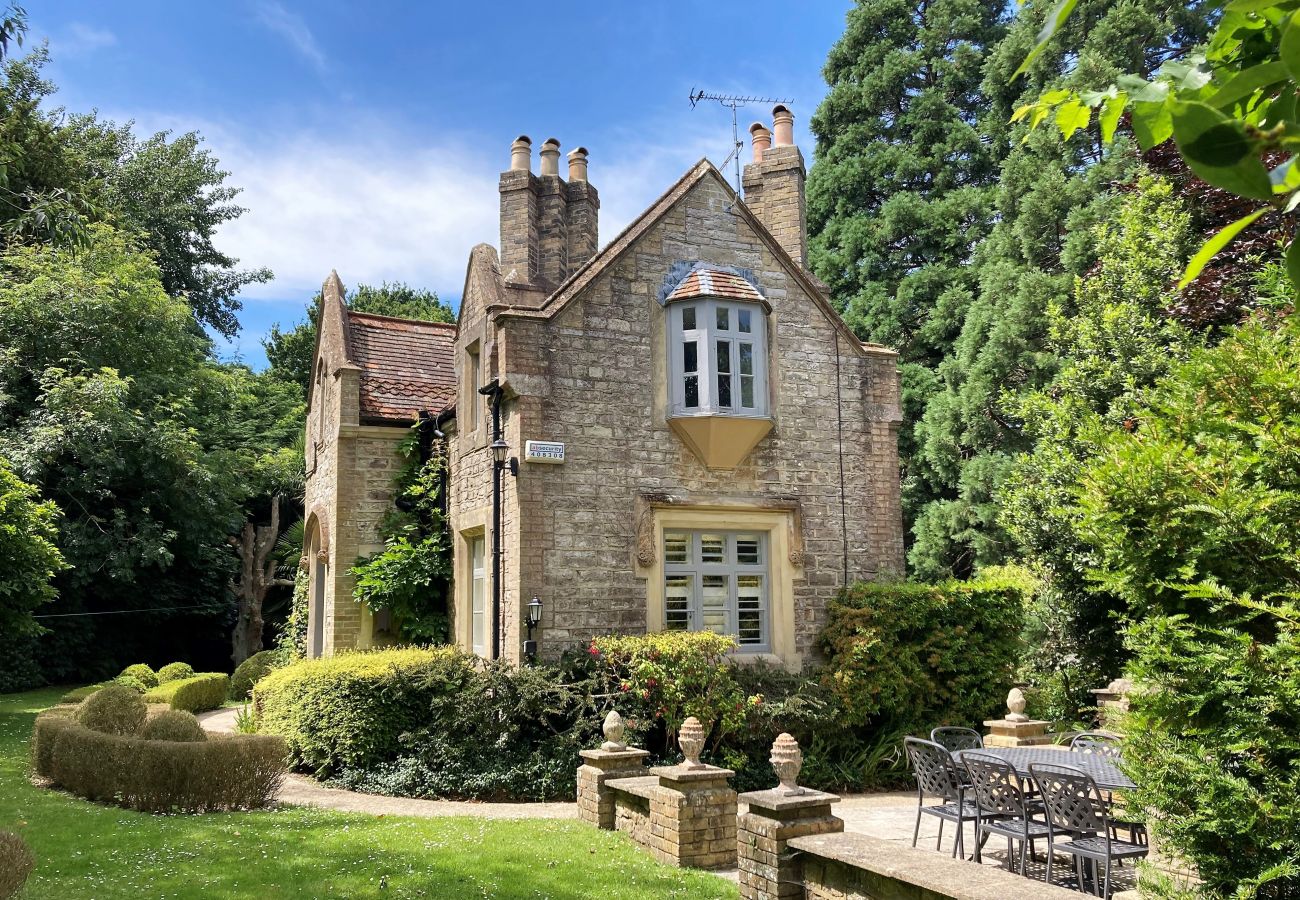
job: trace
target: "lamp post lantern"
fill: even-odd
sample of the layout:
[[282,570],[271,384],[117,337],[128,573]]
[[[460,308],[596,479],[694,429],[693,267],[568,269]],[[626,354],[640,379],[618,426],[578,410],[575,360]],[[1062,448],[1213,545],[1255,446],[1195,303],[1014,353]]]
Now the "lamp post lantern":
[[536,660],[537,650],[537,643],[533,637],[534,629],[540,624],[543,605],[539,597],[534,596],[527,606],[527,616],[526,620],[527,630],[527,638],[524,647],[526,657],[531,661]]

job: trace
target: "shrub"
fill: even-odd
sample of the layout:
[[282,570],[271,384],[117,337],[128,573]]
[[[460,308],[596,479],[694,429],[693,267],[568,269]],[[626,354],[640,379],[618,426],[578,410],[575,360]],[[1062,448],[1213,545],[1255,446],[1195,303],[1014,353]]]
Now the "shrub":
[[224,703],[229,692],[229,677],[223,673],[204,673],[177,680],[168,680],[146,693],[144,699],[150,703],[163,703],[174,709],[195,713],[220,708]]
[[124,685],[110,684],[92,694],[81,703],[76,715],[77,721],[87,728],[109,734],[122,735],[135,734],[144,722],[147,714],[146,703],[138,691]]
[[35,858],[26,844],[19,836],[11,832],[0,830],[0,900],[6,900],[16,895],[27,879],[35,865]]
[[247,699],[251,694],[253,686],[280,663],[281,655],[277,650],[265,650],[252,655],[242,662],[235,670],[230,680],[230,699],[239,700]]
[[1019,654],[1024,582],[1014,578],[994,578],[934,585],[903,583],[856,583],[829,605],[828,622],[820,640],[829,661],[823,679],[841,702],[844,713],[853,724],[927,731],[936,724],[974,725],[1001,709]]
[[63,708],[58,707],[40,713],[35,720],[30,751],[30,760],[31,770],[37,775],[44,778],[52,778],[53,768],[53,751],[58,734],[63,730],[76,724],[75,709],[69,707]]
[[206,733],[193,713],[177,709],[169,709],[148,720],[140,733],[142,737],[148,740],[157,740],[179,742],[199,742],[207,739]]
[[143,694],[147,689],[144,683],[139,679],[133,676],[124,675],[120,675],[111,682],[112,683],[131,688],[137,692]]
[[50,776],[55,784],[88,800],[110,802],[132,809],[149,812],[199,812],[261,808],[273,801],[282,782],[286,764],[286,746],[280,738],[263,735],[221,735],[205,741],[177,742],[107,734],[72,724],[54,728],[53,750],[49,755]]
[[122,672],[120,676],[127,676],[135,678],[141,682],[146,688],[156,687],[160,681],[158,675],[150,666],[143,664],[134,664],[126,667]]
[[172,681],[191,677],[196,674],[193,669],[188,663],[180,662],[174,662],[165,665],[158,670],[157,675],[159,685]]
[[97,691],[114,682],[110,681],[105,681],[84,686],[72,689],[63,694],[60,699],[60,703],[68,704],[71,703],[79,703]]
[[364,768],[393,758],[401,746],[400,738],[428,723],[431,696],[455,694],[470,680],[477,662],[454,647],[406,648],[340,654],[332,657],[303,660],[272,672],[253,688],[259,731],[285,736],[294,761],[325,775],[345,767]]

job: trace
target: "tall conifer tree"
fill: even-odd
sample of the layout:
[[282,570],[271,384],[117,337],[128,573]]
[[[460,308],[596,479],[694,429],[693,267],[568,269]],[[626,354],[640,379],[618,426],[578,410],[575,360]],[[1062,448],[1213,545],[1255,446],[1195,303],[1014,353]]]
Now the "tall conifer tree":
[[[900,449],[905,472],[915,451],[913,428],[937,383],[933,369],[948,352],[973,286],[966,268],[973,246],[989,229],[999,153],[983,136],[980,119],[988,110],[978,91],[988,50],[1004,33],[1005,4],[996,0],[861,0],[847,15],[847,30],[831,51],[823,72],[831,89],[810,122],[818,144],[808,189],[811,263],[860,337],[897,348],[902,355],[905,409]],[[908,511],[929,498],[916,490],[923,485],[905,474],[904,501]]]

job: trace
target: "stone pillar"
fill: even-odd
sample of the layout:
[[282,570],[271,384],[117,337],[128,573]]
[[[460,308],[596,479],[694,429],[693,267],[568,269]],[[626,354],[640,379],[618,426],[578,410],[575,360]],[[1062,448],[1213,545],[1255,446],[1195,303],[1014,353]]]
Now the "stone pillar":
[[1111,681],[1106,688],[1092,690],[1098,710],[1098,728],[1115,730],[1130,706],[1129,695],[1133,688],[1132,680],[1125,678],[1118,678]]
[[630,747],[623,742],[625,727],[621,716],[615,711],[610,711],[602,726],[606,739],[600,749],[579,751],[584,763],[577,769],[577,804],[580,819],[605,830],[614,830],[616,817],[614,793],[605,783],[615,779],[641,776],[645,774],[644,760],[650,755],[648,751]]
[[705,733],[697,719],[691,717],[684,721],[678,740],[686,760],[679,765],[652,768],[651,773],[659,778],[659,785],[650,799],[650,851],[658,861],[672,865],[709,869],[730,868],[736,864],[736,832],[737,794],[728,783],[734,771],[701,763],[698,757],[703,748]]
[[790,839],[844,831],[844,822],[831,813],[831,805],[839,801],[839,796],[796,786],[797,775],[802,763],[801,752],[796,741],[788,734],[781,734],[773,744],[772,761],[781,783],[777,788],[742,794],[738,799],[748,805],[748,811],[737,821],[737,848],[740,895],[745,900],[770,900],[774,898],[802,898],[804,894],[801,856],[787,845]]
[[1012,688],[1008,695],[1007,702],[1008,712],[1002,720],[985,720],[984,725],[990,729],[984,741],[986,747],[1008,747],[1031,746],[1050,743],[1051,739],[1046,732],[1051,722],[1044,720],[1033,720],[1024,714],[1025,700],[1023,693],[1017,688]]

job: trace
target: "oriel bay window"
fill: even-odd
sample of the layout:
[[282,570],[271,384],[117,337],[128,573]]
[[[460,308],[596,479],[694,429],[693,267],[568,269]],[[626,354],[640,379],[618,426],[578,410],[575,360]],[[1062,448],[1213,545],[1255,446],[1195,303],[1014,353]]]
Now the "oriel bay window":
[[764,533],[714,531],[665,531],[663,535],[664,623],[666,630],[707,630],[734,636],[743,651],[769,651],[771,642],[769,621],[767,539]]
[[673,416],[720,415],[763,417],[769,415],[766,379],[766,331],[762,307],[757,304],[698,298],[668,306],[672,381],[671,402]]

